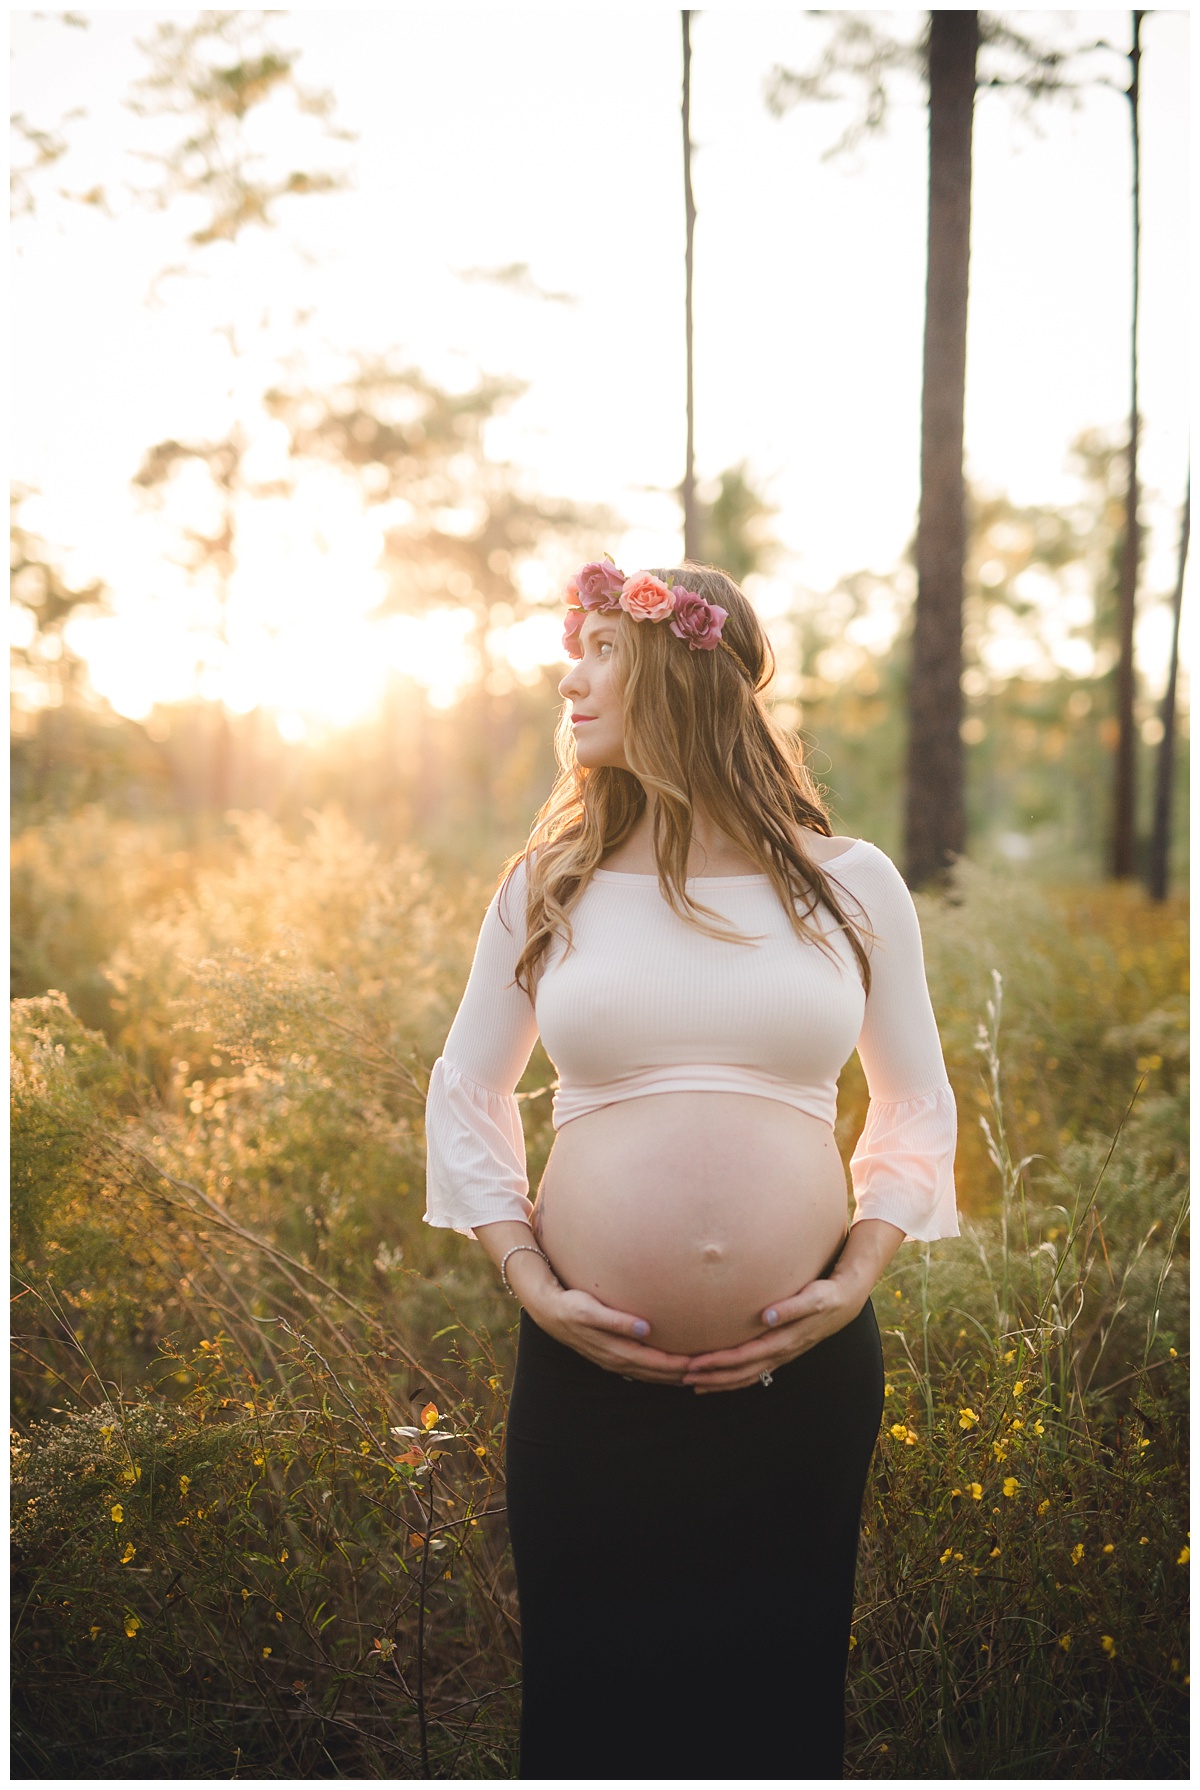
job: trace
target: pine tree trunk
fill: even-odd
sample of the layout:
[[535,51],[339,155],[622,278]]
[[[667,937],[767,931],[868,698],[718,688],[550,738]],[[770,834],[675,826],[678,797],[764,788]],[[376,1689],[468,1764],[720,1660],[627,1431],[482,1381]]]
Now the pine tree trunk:
[[1162,732],[1157,763],[1153,827],[1147,870],[1147,889],[1152,900],[1165,901],[1169,886],[1169,858],[1172,816],[1175,749],[1176,697],[1179,656],[1179,634],[1183,588],[1190,537],[1190,468],[1181,524],[1177,576],[1172,605],[1172,633],[1168,677],[1160,711]]
[[693,253],[695,213],[691,174],[690,96],[691,47],[690,42],[690,12],[682,11],[683,57],[682,119],[686,246],[685,252],[686,439],[685,468],[681,491],[683,513],[684,559],[689,561],[697,558],[699,553],[698,522],[695,495],[694,454],[693,309]]
[[918,588],[912,646],[906,798],[906,878],[915,887],[939,878],[965,846],[964,759],[961,736],[962,614],[966,526],[964,506],[963,445],[973,123],[979,14],[969,11],[931,13],[929,57],[929,218],[922,410],[921,489],[917,542]]
[[1140,246],[1140,164],[1139,93],[1141,12],[1134,12],[1128,95],[1131,109],[1133,240],[1132,302],[1130,349],[1131,405],[1130,410],[1125,534],[1120,575],[1118,609],[1119,654],[1116,669],[1116,718],[1118,731],[1114,775],[1111,873],[1115,879],[1132,877],[1136,871],[1136,767],[1134,637],[1140,553],[1138,450],[1138,346]]

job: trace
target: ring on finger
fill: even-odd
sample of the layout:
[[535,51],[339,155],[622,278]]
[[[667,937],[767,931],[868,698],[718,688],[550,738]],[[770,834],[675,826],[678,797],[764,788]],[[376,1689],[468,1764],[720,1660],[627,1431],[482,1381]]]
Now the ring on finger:
[[773,1382],[773,1375],[769,1370],[765,1369],[759,1373],[758,1377],[761,1384],[764,1388],[770,1387]]

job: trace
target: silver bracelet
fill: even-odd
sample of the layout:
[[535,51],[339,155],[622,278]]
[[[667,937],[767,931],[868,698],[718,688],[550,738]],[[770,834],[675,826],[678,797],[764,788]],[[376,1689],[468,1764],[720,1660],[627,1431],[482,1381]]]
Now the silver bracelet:
[[532,1252],[539,1255],[548,1265],[552,1267],[549,1259],[542,1250],[535,1245],[529,1244],[522,1244],[511,1247],[504,1255],[499,1266],[500,1275],[506,1291],[513,1297],[517,1296],[509,1283],[506,1272],[506,1265],[512,1254],[524,1251]]

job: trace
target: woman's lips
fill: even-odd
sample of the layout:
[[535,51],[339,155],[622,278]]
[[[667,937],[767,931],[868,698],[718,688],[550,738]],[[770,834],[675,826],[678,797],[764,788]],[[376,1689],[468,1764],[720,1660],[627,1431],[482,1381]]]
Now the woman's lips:
[[572,725],[576,725],[585,722],[589,722],[595,719],[595,717],[588,715],[573,714],[571,718]]

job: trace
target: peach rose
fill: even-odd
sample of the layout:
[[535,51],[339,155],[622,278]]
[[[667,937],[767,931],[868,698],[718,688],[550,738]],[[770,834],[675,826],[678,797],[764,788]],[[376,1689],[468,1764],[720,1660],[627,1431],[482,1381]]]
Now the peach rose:
[[622,589],[619,600],[620,607],[628,613],[632,620],[657,622],[665,619],[671,615],[675,606],[675,598],[672,592],[664,583],[647,573],[640,573],[627,580]]

